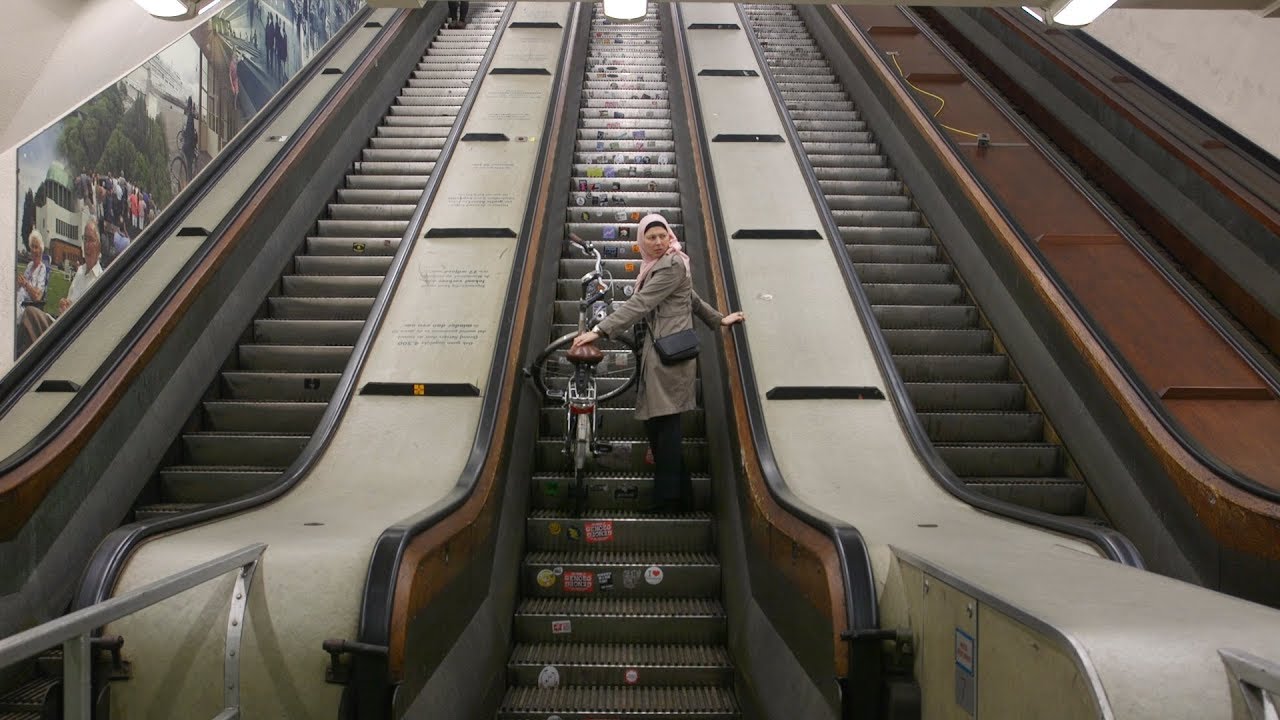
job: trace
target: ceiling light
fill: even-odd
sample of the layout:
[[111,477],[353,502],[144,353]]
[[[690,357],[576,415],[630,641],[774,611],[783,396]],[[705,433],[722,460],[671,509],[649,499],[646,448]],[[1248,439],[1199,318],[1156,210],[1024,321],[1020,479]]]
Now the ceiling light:
[[1022,9],[1049,25],[1059,25],[1077,27],[1087,25],[1095,20],[1114,4],[1116,0],[1058,0],[1051,3],[1042,10],[1026,6]]
[[635,22],[644,18],[647,12],[647,0],[603,0],[603,7],[606,18],[614,22]]
[[155,17],[168,20],[185,20],[193,18],[211,9],[224,0],[133,0],[147,12]]

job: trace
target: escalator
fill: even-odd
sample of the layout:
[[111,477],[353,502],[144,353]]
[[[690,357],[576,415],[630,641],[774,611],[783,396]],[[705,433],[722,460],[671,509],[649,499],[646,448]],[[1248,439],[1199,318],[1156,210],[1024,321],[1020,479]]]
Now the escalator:
[[[302,451],[323,415],[395,253],[502,16],[504,3],[475,4],[467,30],[440,28],[326,208],[243,333],[242,338],[171,447],[154,478],[138,497],[130,521],[164,518],[257,493],[276,482]],[[46,653],[16,676],[16,687],[0,694],[0,719],[24,720],[56,716],[61,694],[61,650]]]
[[430,175],[500,18],[501,4],[476,5],[467,29],[441,28],[332,200],[244,334],[243,339],[172,448],[154,484],[135,509],[136,519],[170,515],[252,494],[275,480],[301,453],[324,412]]
[[746,5],[745,10],[834,217],[848,253],[922,425],[942,459],[967,486],[992,497],[1056,515],[1086,516],[1088,491],[1065,450],[1055,439],[1025,386],[928,225],[793,6]]
[[[585,512],[578,513],[568,491],[574,484],[573,460],[562,453],[567,426],[564,408],[548,403],[542,410],[531,501],[513,630],[515,646],[508,665],[508,688],[497,717],[649,717],[720,718],[739,717],[727,642],[727,619],[720,601],[721,577],[708,501],[710,490],[703,410],[686,413],[684,458],[693,478],[697,510],[672,514],[645,512],[653,499],[652,475],[645,463],[644,429],[627,406],[604,408],[600,437],[612,450],[590,461],[585,472]],[[651,8],[643,22],[624,26],[609,23],[594,5],[584,89],[574,152],[566,229],[599,246],[619,299],[640,266],[635,223],[649,211],[664,214],[678,235],[683,231],[671,115],[657,11]],[[579,282],[593,262],[566,248],[560,261],[552,339],[576,328]],[[635,390],[620,395],[618,405],[634,404]]]

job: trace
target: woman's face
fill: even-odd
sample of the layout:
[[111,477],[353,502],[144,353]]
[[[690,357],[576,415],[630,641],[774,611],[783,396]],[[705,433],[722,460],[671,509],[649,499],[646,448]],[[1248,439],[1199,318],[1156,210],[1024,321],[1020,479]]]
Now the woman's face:
[[645,231],[642,241],[646,255],[650,257],[659,257],[665,254],[670,243],[670,236],[665,227],[661,225],[654,225]]

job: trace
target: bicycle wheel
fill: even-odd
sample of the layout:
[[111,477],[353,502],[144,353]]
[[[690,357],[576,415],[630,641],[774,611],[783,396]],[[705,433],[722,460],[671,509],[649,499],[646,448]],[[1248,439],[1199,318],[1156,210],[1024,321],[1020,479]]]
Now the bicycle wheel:
[[[637,380],[639,368],[637,348],[630,336],[624,335],[616,338],[602,338],[596,341],[596,346],[605,353],[605,360],[596,367],[597,402],[602,403],[617,397],[630,388]],[[539,392],[552,399],[563,399],[573,375],[573,365],[568,361],[566,354],[576,333],[571,333],[558,338],[539,354],[529,368],[530,375]]]

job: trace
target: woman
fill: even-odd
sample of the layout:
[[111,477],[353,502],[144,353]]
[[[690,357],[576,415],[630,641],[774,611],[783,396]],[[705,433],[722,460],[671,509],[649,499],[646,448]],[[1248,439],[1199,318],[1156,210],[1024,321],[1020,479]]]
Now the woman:
[[653,344],[654,337],[664,337],[692,327],[692,316],[696,315],[710,327],[727,327],[745,320],[743,313],[722,314],[699,298],[693,288],[688,258],[667,221],[659,214],[649,214],[636,227],[642,259],[633,296],[593,329],[578,336],[572,345],[577,348],[621,332],[639,320],[646,320],[648,328],[641,352],[641,366],[635,416],[644,422],[655,464],[655,503],[666,509],[674,509],[690,505],[693,499],[688,477],[683,465],[681,413],[695,408],[696,359],[691,359],[671,365],[663,364]]

